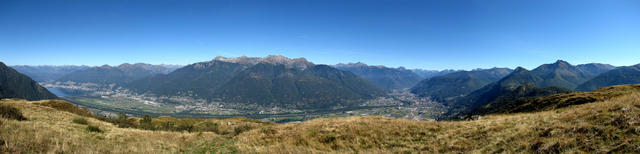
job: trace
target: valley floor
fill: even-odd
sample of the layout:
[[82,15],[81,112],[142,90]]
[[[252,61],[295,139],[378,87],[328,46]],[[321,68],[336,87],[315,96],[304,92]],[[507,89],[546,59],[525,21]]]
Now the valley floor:
[[438,122],[416,121],[378,117],[323,118],[300,123],[278,124],[264,124],[236,134],[219,134],[211,132],[186,132],[141,130],[130,128],[120,128],[110,123],[88,117],[88,125],[97,126],[103,132],[93,132],[88,130],[87,125],[72,122],[76,118],[83,116],[21,100],[3,100],[0,104],[14,107],[20,110],[28,120],[20,121],[0,117],[0,150],[4,153],[171,153],[308,153],[362,152],[367,153],[423,152],[430,153],[494,153],[498,152],[517,153],[570,153],[577,152],[608,153],[612,152],[633,153],[640,151],[640,93],[634,91],[626,95],[602,101],[539,112],[483,116],[479,120]]

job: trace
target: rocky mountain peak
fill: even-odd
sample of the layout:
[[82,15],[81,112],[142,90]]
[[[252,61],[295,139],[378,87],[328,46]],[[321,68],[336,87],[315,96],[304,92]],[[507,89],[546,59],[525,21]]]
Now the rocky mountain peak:
[[281,55],[270,55],[264,58],[243,56],[234,58],[218,56],[211,62],[216,61],[220,61],[232,63],[236,63],[246,65],[254,65],[260,63],[278,64],[282,64],[289,68],[294,68],[303,70],[311,66],[315,65],[304,58],[296,58],[292,59]]
[[528,70],[524,68],[519,66],[520,67],[518,67],[512,72],[514,73],[527,72]]
[[561,60],[557,60],[556,62],[551,65],[554,66],[558,68],[566,68],[573,65],[571,65],[571,64],[565,61]]

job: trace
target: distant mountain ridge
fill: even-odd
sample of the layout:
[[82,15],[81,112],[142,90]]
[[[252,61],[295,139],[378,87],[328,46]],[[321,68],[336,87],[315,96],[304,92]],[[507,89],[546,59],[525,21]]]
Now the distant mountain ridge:
[[531,72],[536,75],[544,79],[545,80],[534,84],[539,87],[547,87],[554,86],[561,87],[569,89],[575,89],[579,85],[596,76],[610,68],[612,68],[603,64],[592,64],[580,65],[580,67],[572,65],[565,61],[559,60],[552,64],[544,64],[532,70]]
[[603,73],[614,69],[618,67],[616,67],[608,64],[594,63],[590,63],[586,64],[580,64],[575,67],[577,67],[581,69],[590,76],[594,76],[592,77],[598,76],[598,75]]
[[413,72],[402,67],[398,68],[391,68],[379,65],[377,66],[372,66],[359,62],[357,63],[350,63],[346,64],[340,63],[334,66],[335,68],[346,71],[349,71],[361,77],[370,81],[380,87],[388,90],[410,88],[419,82],[423,78]]
[[56,96],[27,76],[22,74],[0,62],[0,99],[5,98],[20,98],[30,100],[55,99],[58,97]]
[[341,70],[325,65],[316,65],[303,58],[290,59],[283,56],[272,56],[257,58],[241,57],[235,58],[217,57],[211,61],[192,64],[165,75],[157,75],[139,80],[132,83],[126,87],[144,93],[163,95],[180,95],[189,94],[199,98],[258,106],[274,106],[293,108],[323,108],[341,106],[351,106],[368,99],[386,95],[383,91],[370,82],[350,72]]
[[[524,68],[518,67],[510,74],[500,80],[487,85],[475,91],[464,97],[459,98],[454,101],[448,103],[452,108],[442,117],[447,118],[455,118],[458,116],[468,114],[480,107],[490,104],[498,105],[495,104],[503,104],[518,98],[522,97],[543,96],[557,93],[570,92],[570,90],[556,87],[547,87],[551,89],[541,89],[534,84],[538,83],[544,83],[544,79],[536,75]],[[549,91],[547,92],[536,92],[531,95],[531,91]],[[518,89],[523,89],[519,93]]]
[[583,91],[589,91],[597,89],[603,87],[616,85],[629,84],[636,84],[640,83],[640,64],[630,66],[623,66],[606,72],[598,75],[590,80],[583,83],[576,88],[576,90]]
[[17,71],[30,77],[34,80],[40,82],[45,82],[58,80],[61,77],[73,72],[86,69],[90,67],[88,66],[73,66],[75,65],[59,66],[46,65],[40,66],[18,65],[14,65],[16,66],[10,66]]
[[488,84],[499,80],[509,74],[513,70],[506,68],[494,68],[490,69],[478,69],[470,71],[461,71],[447,74],[423,80],[411,89],[411,92],[422,97],[430,97],[435,100],[442,101],[450,100],[456,97],[462,97]]
[[544,64],[531,71],[521,67],[517,68],[510,74],[496,82],[487,85],[471,93],[467,96],[459,98],[453,101],[448,102],[452,107],[448,113],[443,116],[446,118],[453,118],[457,116],[463,115],[476,114],[473,112],[482,112],[496,110],[492,108],[500,107],[511,102],[515,101],[520,98],[529,97],[545,96],[554,94],[571,92],[571,90],[604,71],[613,68],[611,65],[601,64],[587,64],[574,66],[565,61],[559,60],[551,64]]
[[443,75],[451,73],[453,73],[458,72],[463,70],[444,69],[446,70],[434,70],[416,69],[410,69],[410,71],[411,71],[418,75],[424,79],[425,79],[429,78]]
[[155,65],[140,63],[132,64],[126,63],[117,66],[113,66],[105,65],[97,67],[92,67],[82,70],[72,72],[61,77],[57,81],[63,81],[61,82],[70,81],[84,83],[114,84],[121,86],[142,78],[158,74],[165,74],[170,72],[177,66],[169,65]]

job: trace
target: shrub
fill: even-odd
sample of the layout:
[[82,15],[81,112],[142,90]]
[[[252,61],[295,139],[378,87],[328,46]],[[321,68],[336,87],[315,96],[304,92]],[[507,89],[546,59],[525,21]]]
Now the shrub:
[[183,125],[178,125],[178,128],[177,126],[176,131],[185,131],[192,132],[194,130],[194,126],[190,124],[181,124]]
[[47,100],[49,101],[44,101],[36,103],[35,104],[37,105],[50,107],[56,109],[63,111],[65,111],[76,114],[81,116],[92,117],[97,117],[97,116],[93,114],[86,108],[77,107],[77,106],[71,103],[61,100]]
[[17,121],[27,120],[27,118],[23,116],[20,110],[14,107],[6,105],[0,105],[0,117],[10,119],[19,120]]
[[175,131],[174,124],[172,122],[168,121],[162,125],[161,130],[170,131]]
[[133,120],[132,122],[133,119],[131,119],[125,114],[121,112],[118,114],[117,120],[116,118],[112,123],[116,124],[118,127],[123,128],[136,128],[136,125]]
[[139,124],[142,129],[150,130],[154,130],[155,129],[153,124],[152,122],[152,118],[149,116],[148,115],[144,115],[143,119],[139,121]]
[[219,124],[217,123],[213,123],[215,122],[206,121],[208,122],[205,122],[201,124],[199,129],[197,130],[201,131],[205,131],[219,133],[219,128],[218,130]]
[[89,125],[87,128],[87,130],[90,132],[94,132],[101,133],[104,131],[102,130],[98,127],[97,126],[93,126]]
[[241,132],[245,132],[253,129],[254,127],[251,126],[247,124],[242,124],[244,125],[241,125],[237,127],[236,127],[232,130],[234,131],[233,134],[234,136],[243,133]]
[[88,121],[84,118],[74,118],[72,122],[78,124],[87,125],[88,123]]

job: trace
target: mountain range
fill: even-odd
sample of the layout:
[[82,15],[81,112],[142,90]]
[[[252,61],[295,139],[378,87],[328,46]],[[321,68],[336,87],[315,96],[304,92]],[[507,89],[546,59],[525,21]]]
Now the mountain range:
[[447,74],[462,71],[460,70],[447,69],[443,70],[434,70],[416,69],[410,69],[410,71],[411,71],[418,75],[422,78],[425,79],[437,76],[439,76]]
[[[556,87],[548,87],[548,89],[541,89],[534,84],[537,83],[544,83],[544,79],[521,67],[518,67],[508,75],[498,81],[489,84],[463,97],[458,98],[454,101],[446,102],[451,106],[450,111],[443,116],[445,119],[450,118],[456,118],[461,115],[467,114],[479,107],[488,105],[489,104],[494,104],[493,107],[497,106],[503,102],[509,102],[516,98],[525,97],[544,96],[557,93],[570,92],[568,89]],[[548,91],[546,92],[530,92],[532,91]]]
[[326,108],[340,106],[350,106],[374,98],[384,96],[389,90],[402,89],[411,87],[410,91],[420,97],[427,97],[450,106],[456,111],[470,111],[479,107],[497,106],[521,97],[530,97],[543,96],[575,90],[589,91],[603,86],[640,83],[640,65],[621,67],[595,63],[576,65],[572,65],[565,61],[559,60],[554,63],[541,65],[530,71],[519,67],[515,71],[507,68],[478,69],[469,71],[456,71],[452,70],[432,71],[367,65],[363,63],[338,64],[332,66],[314,64],[303,58],[290,59],[282,56],[269,56],[264,58],[248,57],[239,57],[235,58],[217,57],[210,61],[195,63],[184,67],[168,65],[132,64],[124,64],[117,66],[88,67],[84,66],[14,66],[29,75],[36,77],[41,81],[61,81],[88,82],[102,84],[115,84],[141,94],[149,94],[161,96],[186,96],[205,99],[216,102],[237,103],[251,106],[303,108]]
[[591,79],[600,74],[613,68],[612,66],[603,64],[587,64],[574,66],[564,61],[559,60],[551,64],[544,64],[531,71],[521,67],[517,68],[510,74],[496,82],[487,85],[473,92],[466,96],[457,99],[453,101],[448,102],[452,107],[448,113],[443,116],[446,118],[455,118],[458,116],[473,113],[484,110],[491,110],[491,108],[499,107],[512,102],[520,98],[545,96],[554,94],[570,92],[579,85]]
[[63,76],[73,72],[87,69],[90,66],[75,66],[71,65],[67,66],[49,66],[47,65],[41,66],[15,65],[17,66],[10,66],[17,71],[30,77],[34,80],[38,82],[48,82],[57,80]]
[[303,58],[290,59],[282,56],[270,56],[263,58],[240,57],[236,58],[217,57],[211,61],[192,64],[165,75],[156,75],[131,83],[127,87],[141,93],[145,93],[161,95],[187,95],[217,101],[250,105],[295,108],[326,108],[340,106],[353,106],[366,100],[385,95],[383,90],[379,88],[372,83],[350,72],[337,69],[327,65],[316,65]]
[[490,69],[478,69],[470,71],[462,71],[456,72],[434,77],[420,81],[417,85],[411,88],[411,92],[422,97],[430,97],[435,100],[441,101],[450,100],[454,98],[464,96],[488,84],[499,80],[510,73],[513,70],[506,68],[494,68]]
[[22,74],[0,62],[0,99],[5,98],[20,98],[30,100],[52,99],[56,99],[58,97],[53,94],[26,75]]
[[545,80],[533,84],[537,86],[542,87],[547,87],[554,86],[561,87],[569,89],[575,89],[579,85],[587,81],[600,74],[610,70],[614,68],[613,66],[604,64],[598,64],[594,63],[575,66],[570,64],[565,61],[559,60],[552,64],[544,64],[532,70],[531,73]]
[[380,87],[384,89],[390,90],[399,89],[410,88],[424,78],[410,70],[408,70],[402,67],[398,68],[391,68],[379,65],[377,66],[370,66],[363,63],[359,62],[357,63],[353,63],[343,64],[341,63],[333,66],[336,68],[345,71],[349,71],[361,77],[370,81]]
[[149,64],[139,63],[133,64],[125,63],[117,66],[113,66],[105,65],[97,67],[92,67],[82,70],[75,71],[67,74],[63,76],[56,80],[64,82],[66,81],[70,81],[82,83],[90,83],[109,84],[124,85],[136,80],[146,77],[158,74],[165,74],[170,72],[178,68],[180,66],[170,65],[153,65]]
[[640,64],[635,65],[619,67],[601,74],[586,82],[578,86],[575,90],[582,91],[589,91],[594,90],[598,88],[603,87],[615,85],[630,84],[635,84],[640,83]]

